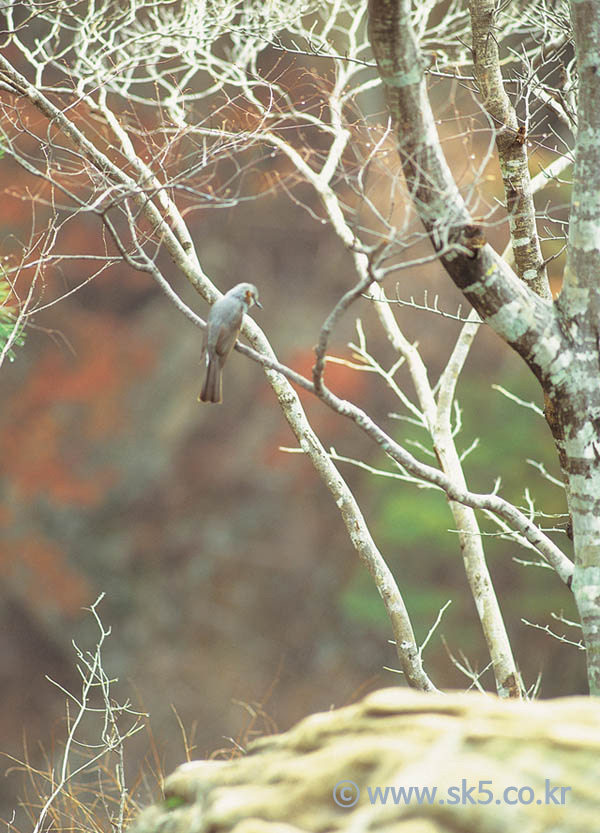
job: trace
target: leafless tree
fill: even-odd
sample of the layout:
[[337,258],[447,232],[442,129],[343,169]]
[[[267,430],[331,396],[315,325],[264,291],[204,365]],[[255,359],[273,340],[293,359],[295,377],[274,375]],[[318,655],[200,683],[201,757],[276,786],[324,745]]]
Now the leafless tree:
[[[401,668],[410,686],[433,691],[401,592],[338,465],[344,456],[326,450],[310,425],[290,381],[313,393],[341,417],[353,421],[392,461],[391,477],[441,490],[447,495],[500,696],[521,697],[524,692],[486,563],[479,520],[482,515],[548,566],[572,589],[581,617],[591,692],[600,694],[600,416],[598,295],[595,266],[600,246],[598,96],[600,9],[590,0],[569,4],[556,0],[501,4],[487,0],[325,0],[321,2],[274,0],[42,0],[3,3],[0,102],[3,149],[27,172],[33,227],[20,259],[4,268],[17,302],[19,327],[53,302],[34,289],[57,263],[77,257],[85,282],[122,261],[152,277],[181,312],[201,328],[204,323],[186,306],[158,266],[163,252],[209,304],[220,296],[202,267],[202,240],[195,247],[185,218],[190,205],[225,208],[252,197],[248,176],[267,158],[275,161],[266,186],[300,200],[299,183],[315,197],[303,205],[351,254],[355,275],[320,330],[311,380],[280,364],[262,330],[247,317],[238,350],[261,364],[299,446],[329,490],[355,549],[374,579],[390,619]],[[526,361],[541,386],[563,476],[575,554],[575,565],[541,526],[534,506],[524,512],[496,493],[478,494],[469,489],[455,442],[454,402],[457,380],[481,324],[489,326]],[[339,398],[326,385],[329,339],[340,319],[362,295],[370,299],[398,359],[388,369],[372,355],[360,325],[351,366],[379,375],[411,418],[429,434],[432,462],[399,443],[359,405]],[[457,340],[435,385],[417,348],[401,331],[393,304],[427,307],[434,323],[438,304],[394,296],[397,274],[428,262],[439,262],[474,309],[460,322]],[[460,177],[450,171],[430,98],[433,87],[470,101],[468,119],[456,103],[452,119],[470,159]],[[95,216],[105,255],[68,254],[61,243],[66,228]],[[570,220],[548,207],[537,209],[533,198],[572,165],[574,170]],[[544,233],[563,240],[569,251],[560,295],[553,301],[542,247]],[[541,130],[550,135],[553,159],[533,177],[530,156]],[[501,206],[486,192],[484,172],[496,166],[503,178],[505,197]],[[511,241],[503,252],[494,251],[487,238],[497,228],[507,228]],[[395,380],[399,365],[407,366],[416,395],[409,395]],[[320,64],[300,85],[293,67]]]
[[[125,769],[124,747],[129,739],[145,728],[144,720],[149,715],[134,711],[129,701],[121,703],[115,699],[115,684],[119,681],[108,675],[103,664],[103,649],[111,631],[102,622],[98,610],[104,594],[101,594],[89,609],[98,631],[93,650],[82,649],[73,641],[76,666],[81,684],[80,691],[71,692],[58,682],[48,678],[66,697],[66,732],[59,764],[47,772],[33,768],[26,753],[24,761],[10,756],[14,767],[27,773],[27,787],[36,794],[27,799],[37,810],[32,833],[79,822],[86,829],[101,830],[98,803],[115,833],[124,833],[131,813],[138,809],[128,790]],[[85,780],[92,772],[98,776],[101,787],[98,798],[90,802],[89,781],[86,792]],[[11,823],[7,823],[8,829],[18,829]]]

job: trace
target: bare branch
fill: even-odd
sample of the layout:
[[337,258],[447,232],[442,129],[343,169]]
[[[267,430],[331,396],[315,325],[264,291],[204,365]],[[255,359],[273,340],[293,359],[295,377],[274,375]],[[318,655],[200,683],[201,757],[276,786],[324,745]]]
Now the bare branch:
[[547,625],[542,626],[536,623],[533,623],[522,617],[521,621],[526,625],[535,629],[540,630],[546,633],[563,644],[567,644],[575,647],[582,651],[586,650],[582,640],[576,642],[556,633]]
[[[410,2],[406,0],[371,0],[369,22],[370,37],[384,87],[387,104],[396,132],[397,149],[415,207],[447,272],[484,320],[523,356],[538,376],[544,373],[563,347],[563,336],[553,316],[551,304],[527,288],[486,242],[483,228],[473,221],[459,192],[441,149],[426,89],[422,58],[410,20]],[[542,342],[550,348],[550,355],[543,355],[531,346]]]
[[551,298],[551,294],[536,227],[535,213],[527,157],[526,125],[519,126],[514,108],[505,90],[500,68],[498,47],[494,28],[498,8],[494,0],[470,0],[473,40],[473,59],[475,74],[484,105],[498,127],[495,133],[505,191],[511,238],[517,273],[535,293],[547,299]]

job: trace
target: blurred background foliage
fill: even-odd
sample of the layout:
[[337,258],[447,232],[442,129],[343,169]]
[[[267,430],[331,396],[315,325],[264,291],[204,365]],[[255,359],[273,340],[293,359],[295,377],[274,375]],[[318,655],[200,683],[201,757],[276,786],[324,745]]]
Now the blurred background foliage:
[[[48,749],[64,735],[64,700],[43,676],[77,687],[69,640],[86,641],[90,628],[83,608],[106,590],[100,613],[114,631],[105,653],[108,668],[137,707],[150,713],[150,731],[131,739],[128,766],[132,778],[147,761],[167,772],[185,757],[175,709],[199,758],[232,749],[232,740],[287,727],[307,713],[352,701],[370,688],[399,684],[391,635],[378,595],[351,547],[336,507],[303,456],[279,451],[294,442],[258,367],[233,354],[224,379],[224,404],[216,409],[195,403],[201,377],[199,336],[146,280],[124,269],[122,275],[104,276],[41,315],[14,363],[3,367],[0,448],[3,470],[0,649],[3,702],[0,724],[3,751],[20,756],[25,738],[34,760],[38,742]],[[226,222],[207,214],[195,227],[195,238],[207,270],[224,290],[242,276],[257,281],[265,307],[258,317],[280,358],[302,372],[309,372],[318,329],[334,302],[353,279],[347,259],[330,233],[292,202],[271,198],[230,211]],[[421,642],[445,602],[453,600],[424,654],[428,670],[438,686],[464,689],[469,683],[450,661],[445,647],[481,671],[489,661],[465,577],[451,516],[442,494],[340,464],[399,583]],[[528,401],[536,396],[536,381],[491,332],[480,330],[457,391],[463,417],[459,449],[481,439],[464,463],[470,487],[488,492],[500,475],[502,494],[524,506],[523,490],[528,484],[539,508],[549,513],[565,510],[561,489],[547,482],[525,460],[534,457],[556,475],[553,444],[543,418],[505,398],[490,386],[499,384]],[[528,556],[511,542],[486,537],[486,552],[517,660],[529,685],[542,673],[541,696],[585,692],[583,654],[521,623],[521,616],[562,633],[569,629],[551,620],[551,610],[575,618],[570,595],[551,571],[518,565],[513,559]],[[416,427],[388,416],[400,407],[382,381],[340,365],[328,365],[328,380],[335,392],[355,400],[400,439],[425,441]],[[392,468],[353,425],[341,422],[307,394],[301,394],[309,416],[326,446],[376,467]],[[395,309],[407,336],[418,341],[433,380],[441,370],[460,325],[405,308]],[[438,292],[443,309],[455,310],[459,298],[442,275],[429,268],[411,275],[416,291]],[[390,364],[395,360],[367,300],[356,304],[372,352]],[[331,353],[349,358],[356,328],[351,314],[335,335]],[[1,782],[5,818],[19,789],[16,771]],[[173,276],[187,301],[202,313],[203,305]],[[494,689],[489,671],[482,682]]]
[[[464,451],[474,439],[480,440],[465,460],[465,472],[472,491],[491,492],[496,476],[501,478],[500,493],[527,512],[526,487],[537,510],[561,516],[565,509],[563,491],[539,472],[529,461],[540,463],[555,479],[560,477],[546,423],[539,414],[518,404],[491,387],[497,384],[521,399],[542,408],[544,404],[517,360],[506,354],[497,377],[492,380],[477,358],[464,374],[458,390],[462,427],[458,449]],[[422,642],[446,601],[453,600],[438,630],[452,636],[451,650],[481,651],[481,635],[471,627],[473,609],[464,574],[457,570],[459,547],[447,501],[441,492],[372,475],[371,487],[376,495],[375,534],[408,596],[416,630]],[[482,525],[489,564],[509,629],[515,638],[515,649],[527,682],[532,684],[536,673],[544,668],[543,660],[534,667],[528,666],[528,646],[537,642],[531,630],[520,622],[521,617],[548,624],[550,610],[576,620],[575,606],[565,595],[549,570],[523,566],[513,559],[528,560],[528,554],[513,543],[499,538],[497,526],[484,518]],[[386,628],[386,618],[378,596],[364,572],[356,571],[340,599],[347,615],[376,628]],[[427,441],[423,431],[405,424],[405,429],[395,432],[396,438],[411,443]],[[568,548],[565,527],[565,516],[541,520],[544,527],[560,529],[558,541]],[[544,692],[558,694],[563,681],[554,679],[545,675]],[[391,472],[390,461],[378,460],[376,464]],[[483,679],[492,684],[489,671]]]
[[[38,315],[14,363],[4,365],[0,374],[1,546],[0,557],[0,751],[44,763],[64,736],[64,697],[43,679],[46,674],[75,691],[79,681],[72,659],[71,638],[83,645],[92,633],[84,608],[106,591],[100,614],[113,633],[105,652],[108,669],[137,707],[150,713],[149,731],[132,738],[127,769],[133,779],[146,761],[156,771],[168,771],[185,758],[179,719],[197,757],[225,754],[257,732],[283,730],[309,712],[349,703],[371,688],[404,683],[394,671],[395,653],[380,599],[351,547],[336,507],[303,456],[279,451],[294,442],[259,367],[233,354],[224,376],[224,403],[220,408],[198,405],[201,338],[145,276],[120,265]],[[313,197],[302,194],[308,213],[297,200],[271,193],[267,185],[278,163],[270,160],[254,170],[259,199],[217,212],[198,207],[188,218],[203,268],[223,291],[243,279],[257,284],[265,310],[255,314],[281,360],[309,376],[319,328],[335,302],[355,281],[350,257],[327,226],[315,221]],[[446,501],[442,494],[340,464],[400,587],[420,642],[425,638],[443,604],[453,600],[424,654],[428,673],[439,687],[466,688],[469,682],[452,664],[445,647],[480,671],[489,664]],[[464,463],[470,489],[488,492],[501,476],[501,494],[522,506],[528,485],[538,508],[550,514],[564,511],[564,495],[525,461],[534,458],[557,476],[554,446],[544,419],[491,389],[497,383],[527,401],[537,397],[537,384],[522,363],[490,331],[481,328],[457,389],[462,415],[460,450],[481,439]],[[583,653],[521,623],[522,617],[579,639],[549,616],[552,611],[576,618],[570,593],[549,570],[519,565],[514,559],[529,557],[513,543],[492,535],[485,542],[489,564],[518,663],[529,686],[542,674],[541,696],[586,692]],[[400,407],[382,381],[339,365],[327,365],[327,380],[337,394],[354,400],[400,440],[425,442],[417,428],[390,416]],[[394,311],[407,336],[418,343],[433,380],[444,367],[460,324],[399,306]],[[300,397],[325,446],[376,467],[392,467],[353,425],[341,421],[306,393]],[[4,157],[0,162],[5,184],[0,210],[4,257],[16,258],[31,221],[31,205],[17,196],[25,175]],[[439,294],[441,308],[454,312],[462,299],[434,264],[390,276],[385,290],[393,298],[397,280],[401,297]],[[367,300],[360,300],[333,336],[331,352],[350,359],[355,315],[362,319],[370,350],[387,367],[396,359]],[[103,252],[95,221],[87,215],[65,246],[92,254]],[[76,266],[67,262],[50,271],[44,291],[50,299],[80,283]],[[19,772],[0,780],[0,817],[9,817],[19,791]],[[163,269],[187,303],[204,315],[206,306],[166,261]],[[501,251],[507,241],[503,225],[490,228],[489,240]],[[492,159],[489,166],[490,192],[502,191]],[[554,290],[559,289],[562,260],[552,261]],[[465,164],[462,138],[448,158]],[[532,173],[539,171],[540,153],[532,156]],[[556,538],[570,552],[565,534]],[[482,682],[493,689],[489,671]]]

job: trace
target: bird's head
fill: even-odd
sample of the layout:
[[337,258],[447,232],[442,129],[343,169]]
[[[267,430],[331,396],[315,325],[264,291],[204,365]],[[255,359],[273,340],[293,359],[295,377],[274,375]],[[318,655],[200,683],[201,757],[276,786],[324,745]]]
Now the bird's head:
[[258,292],[257,288],[253,285],[249,283],[240,284],[240,289],[243,294],[243,298],[249,309],[254,304],[255,304],[262,309],[262,305],[259,300]]

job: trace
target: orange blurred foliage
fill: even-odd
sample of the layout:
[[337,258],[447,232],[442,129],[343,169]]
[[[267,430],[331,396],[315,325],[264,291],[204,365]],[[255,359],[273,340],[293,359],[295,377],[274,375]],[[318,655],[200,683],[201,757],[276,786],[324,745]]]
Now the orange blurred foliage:
[[[325,368],[324,378],[326,386],[336,395],[340,397],[352,399],[356,401],[365,390],[366,382],[365,372],[359,371],[345,365],[328,361]],[[288,360],[288,366],[312,381],[312,369],[315,363],[315,355],[313,350],[304,350],[293,353]],[[335,347],[329,352],[334,356],[338,356]],[[351,361],[352,357],[344,356],[339,357]],[[303,388],[298,390],[302,392]]]
[[[86,444],[100,442],[128,426],[126,402],[128,390],[142,374],[147,374],[156,361],[155,349],[130,337],[126,325],[111,315],[79,313],[72,323],[70,336],[78,351],[74,358],[54,349],[41,358],[18,395],[12,399],[0,423],[0,453],[3,459],[5,476],[21,498],[32,500],[41,493],[57,503],[88,507],[98,503],[114,482],[117,473],[109,466],[85,472]],[[76,436],[72,431],[74,422],[77,426]]]
[[0,554],[0,574],[4,581],[12,581],[19,586],[20,591],[27,599],[29,609],[45,609],[49,603],[63,614],[70,616],[78,615],[82,606],[90,601],[93,596],[92,589],[84,576],[71,568],[63,551],[55,544],[40,536],[30,535],[5,543]]

